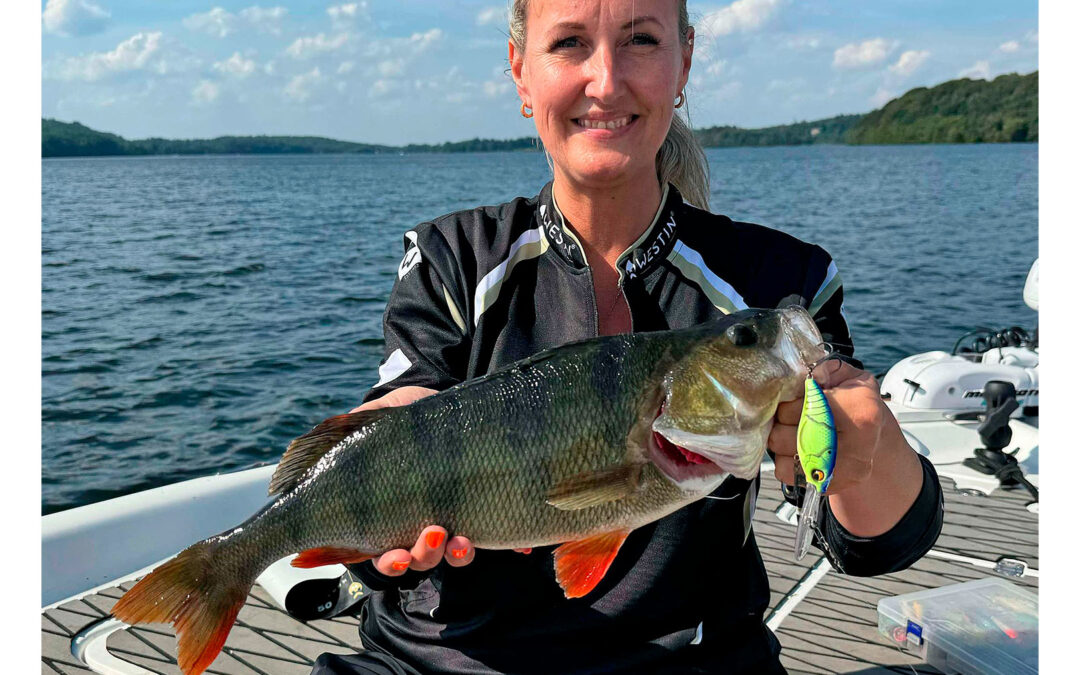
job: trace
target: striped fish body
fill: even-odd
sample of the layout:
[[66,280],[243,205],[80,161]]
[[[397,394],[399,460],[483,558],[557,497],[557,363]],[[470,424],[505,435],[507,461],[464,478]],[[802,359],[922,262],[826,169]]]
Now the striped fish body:
[[126,622],[169,621],[177,625],[181,668],[187,673],[201,672],[216,656],[243,600],[258,574],[275,560],[298,551],[297,567],[366,560],[392,548],[411,548],[424,527],[436,524],[468,538],[480,549],[521,548],[555,544],[556,577],[568,597],[584,596],[600,581],[628,533],[710,493],[727,475],[756,476],[777,403],[797,397],[806,363],[821,356],[820,337],[805,309],[745,311],[691,329],[600,338],[559,347],[404,407],[380,409],[331,418],[291,444],[270,484],[275,500],[238,527],[194,545],[144,578],[117,605],[113,613]]

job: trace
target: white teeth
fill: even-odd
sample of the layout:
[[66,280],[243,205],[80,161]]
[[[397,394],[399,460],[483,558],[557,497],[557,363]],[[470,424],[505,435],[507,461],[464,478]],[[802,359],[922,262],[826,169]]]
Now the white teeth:
[[630,116],[616,120],[606,121],[582,119],[577,120],[580,125],[586,128],[595,129],[606,129],[613,130],[627,125],[631,120]]

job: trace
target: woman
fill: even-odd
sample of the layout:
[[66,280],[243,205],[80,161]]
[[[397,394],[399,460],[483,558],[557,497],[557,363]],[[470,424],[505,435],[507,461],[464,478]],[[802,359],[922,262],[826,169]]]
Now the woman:
[[[543,349],[592,336],[688,326],[740,308],[801,304],[811,311],[825,339],[851,355],[837,270],[825,251],[775,231],[710,214],[692,204],[707,208],[708,184],[704,154],[674,110],[684,104],[694,39],[683,0],[514,0],[510,20],[509,60],[525,117],[532,117],[552,163],[554,178],[536,197],[444,216],[405,234],[406,251],[384,319],[386,359],[363,408],[403,404],[509,364]],[[762,622],[769,596],[766,574],[749,523],[759,482],[728,479],[717,491],[718,500],[702,500],[630,535],[604,581],[586,599],[566,600],[553,580],[549,552],[475,551],[466,538],[428,527],[411,550],[394,550],[353,569],[374,591],[362,614],[361,635],[366,651],[355,657],[322,656],[313,672],[696,672],[781,673],[778,642]],[[934,470],[908,447],[895,421],[882,404],[873,378],[850,361],[827,376],[827,394],[838,420],[839,459],[821,524],[823,544],[831,560],[850,574],[877,574],[906,567],[930,547],[941,527],[941,491]],[[801,401],[781,405],[769,442],[780,481],[793,484],[794,439]]]

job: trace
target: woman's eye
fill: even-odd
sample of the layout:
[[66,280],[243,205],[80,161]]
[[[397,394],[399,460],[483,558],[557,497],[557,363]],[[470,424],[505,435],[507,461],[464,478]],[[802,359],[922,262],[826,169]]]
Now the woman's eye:
[[651,35],[646,33],[636,33],[631,38],[630,43],[636,45],[655,45],[659,43],[657,39]]
[[551,49],[573,48],[579,46],[580,42],[576,36],[572,36],[557,40],[552,44]]

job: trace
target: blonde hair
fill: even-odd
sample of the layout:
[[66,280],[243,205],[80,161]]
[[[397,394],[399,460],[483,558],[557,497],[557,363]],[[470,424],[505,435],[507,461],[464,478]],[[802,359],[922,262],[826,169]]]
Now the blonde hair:
[[[666,137],[656,156],[657,177],[661,184],[672,183],[688,202],[702,209],[708,209],[709,195],[709,170],[705,154],[690,125],[688,112],[685,120],[676,109]],[[508,13],[509,37],[519,51],[524,51],[526,42],[526,20],[529,0],[511,0]],[[683,44],[689,44],[690,26],[686,0],[679,0],[679,33]],[[688,103],[682,108],[688,111]]]

